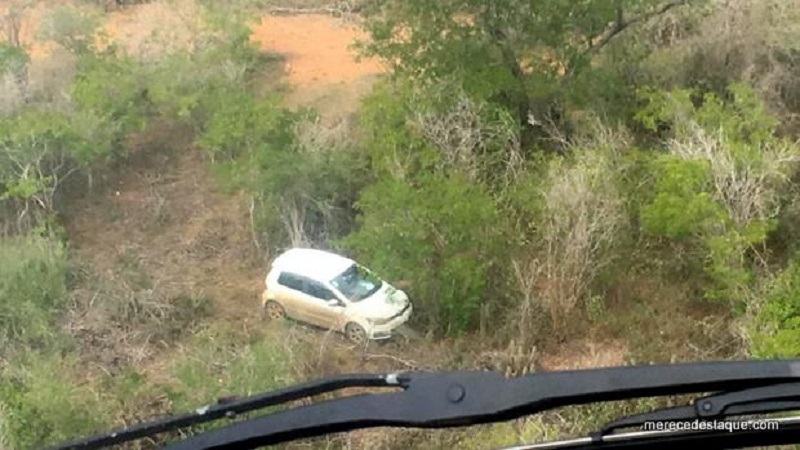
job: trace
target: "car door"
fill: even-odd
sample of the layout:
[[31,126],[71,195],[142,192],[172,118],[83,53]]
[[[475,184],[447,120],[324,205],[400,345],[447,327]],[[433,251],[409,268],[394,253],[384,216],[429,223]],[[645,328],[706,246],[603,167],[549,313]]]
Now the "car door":
[[304,303],[308,303],[304,298],[304,278],[289,272],[281,272],[277,280],[280,291],[278,297],[279,297],[288,317],[297,320],[304,321],[308,321],[310,318]]
[[320,289],[320,284],[306,277],[294,274],[283,273],[285,283],[281,283],[289,289],[286,293],[286,297],[291,299],[291,303],[292,317],[297,320],[321,327],[327,327],[331,320],[325,317],[330,313],[330,309],[327,304],[327,300],[323,300],[320,296],[327,296],[326,292]]
[[307,280],[306,291],[311,299],[311,307],[308,311],[313,317],[314,323],[325,328],[339,328],[340,322],[344,312],[343,306],[333,306],[329,304],[329,300],[336,300],[342,302],[334,292],[320,282]]

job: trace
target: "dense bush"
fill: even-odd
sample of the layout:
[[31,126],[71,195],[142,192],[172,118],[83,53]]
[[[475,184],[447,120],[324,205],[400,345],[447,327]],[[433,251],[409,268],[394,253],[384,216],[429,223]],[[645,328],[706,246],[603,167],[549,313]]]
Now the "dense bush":
[[793,259],[786,268],[775,277],[766,293],[762,306],[757,314],[752,332],[752,350],[755,356],[766,358],[794,358],[800,355],[800,265]]
[[0,355],[5,358],[20,352],[24,352],[26,348],[49,347],[56,344],[60,338],[54,326],[61,310],[65,306],[67,258],[66,251],[61,243],[47,238],[31,236],[32,237],[0,238],[0,311]]
[[[15,365],[5,368],[0,375],[0,419],[3,423],[4,445],[16,449],[41,448],[80,436],[96,433],[110,425],[110,412],[96,391],[80,381],[81,370],[78,361],[53,353],[30,353],[17,360]],[[54,377],[55,372],[60,376]]]
[[682,241],[689,239],[706,250],[704,267],[711,282],[706,291],[707,297],[726,300],[742,308],[758,264],[757,247],[763,244],[775,226],[780,204],[779,200],[793,170],[792,163],[799,150],[794,144],[775,136],[777,121],[767,113],[752,91],[741,85],[732,85],[728,91],[729,99],[725,100],[713,94],[697,96],[690,90],[680,90],[668,93],[658,92],[646,94],[648,102],[637,118],[654,133],[659,127],[669,129],[669,135],[664,136],[667,152],[656,159],[652,167],[655,181],[653,198],[641,210],[641,222],[645,230],[652,234]]
[[491,286],[492,269],[497,260],[502,236],[502,222],[492,198],[482,187],[457,176],[428,175],[419,177],[413,186],[402,181],[385,178],[363,190],[357,204],[360,213],[358,230],[344,239],[344,245],[381,274],[395,280],[414,280],[409,292],[419,307],[418,322],[429,329],[451,334],[457,334],[474,328],[477,324],[479,309],[493,300],[487,287]]

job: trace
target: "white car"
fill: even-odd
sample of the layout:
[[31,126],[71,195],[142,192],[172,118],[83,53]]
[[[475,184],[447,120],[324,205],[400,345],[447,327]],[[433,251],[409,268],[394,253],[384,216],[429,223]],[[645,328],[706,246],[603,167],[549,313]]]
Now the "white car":
[[294,248],[283,253],[274,260],[270,271],[265,280],[266,288],[262,295],[263,313],[271,319],[289,318],[324,328],[342,332],[353,342],[362,343],[366,341],[391,338],[393,331],[409,319],[413,308],[405,292],[396,288],[353,260],[337,254],[316,249]]

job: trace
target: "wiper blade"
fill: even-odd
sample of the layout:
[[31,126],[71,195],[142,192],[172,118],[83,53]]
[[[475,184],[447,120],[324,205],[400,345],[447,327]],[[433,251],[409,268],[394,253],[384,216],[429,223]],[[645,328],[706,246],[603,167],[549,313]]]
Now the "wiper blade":
[[621,367],[538,373],[510,379],[497,372],[413,372],[379,375],[348,376],[314,382],[299,387],[239,400],[233,403],[208,407],[205,411],[134,427],[63,445],[55,449],[95,449],[182,427],[209,421],[347,387],[365,386],[402,388],[401,392],[355,395],[278,412],[232,424],[196,435],[166,447],[170,450],[241,449],[254,448],[333,433],[380,426],[424,428],[446,428],[506,421],[564,406],[638,398],[718,391],[731,391],[800,381],[800,360],[710,362]]
[[[800,441],[800,417],[778,418],[768,418],[774,428],[753,428],[749,430],[741,429],[742,420],[737,423],[725,424],[731,418],[800,410],[800,383],[792,382],[716,394],[696,399],[689,405],[660,409],[615,420],[607,424],[598,432],[584,438],[534,445],[517,446],[506,450],[575,450],[595,448],[602,444],[603,448],[628,449],[670,448],[685,443],[701,444],[705,448],[744,448],[752,446],[777,445],[794,443]],[[665,430],[618,432],[623,429],[643,429],[647,423],[658,425]],[[669,429],[675,422],[683,422],[685,430],[678,428]]]
[[599,434],[607,434],[615,430],[625,428],[640,427],[647,423],[656,423],[683,422],[695,420],[714,420],[739,416],[783,412],[787,411],[800,410],[800,383],[794,382],[737,391],[703,397],[697,400],[691,405],[662,409],[652,412],[639,414],[616,420],[603,427]]

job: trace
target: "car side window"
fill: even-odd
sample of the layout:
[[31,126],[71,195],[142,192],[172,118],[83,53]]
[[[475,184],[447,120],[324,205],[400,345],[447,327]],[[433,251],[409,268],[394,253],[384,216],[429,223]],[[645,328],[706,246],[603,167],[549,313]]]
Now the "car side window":
[[317,282],[312,281],[308,281],[307,288],[305,292],[314,297],[324,301],[332,300],[337,298],[332,291],[327,288],[321,284]]
[[303,279],[300,277],[290,273],[284,272],[279,275],[278,282],[279,284],[288,288],[294,290],[301,292],[305,292]]

